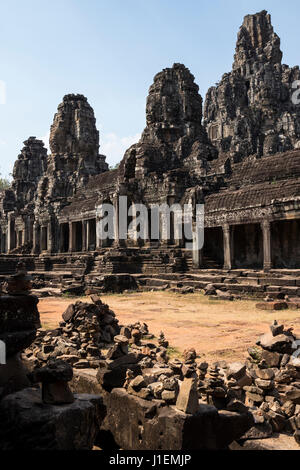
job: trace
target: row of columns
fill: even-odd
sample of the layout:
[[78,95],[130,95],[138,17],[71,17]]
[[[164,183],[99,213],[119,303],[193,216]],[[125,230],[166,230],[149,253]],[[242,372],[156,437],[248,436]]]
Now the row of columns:
[[33,225],[32,221],[30,217],[24,220],[22,225],[17,225],[14,220],[9,214],[8,219],[7,229],[5,233],[1,232],[0,248],[0,252],[4,253],[8,253],[16,248],[19,248],[25,245],[30,243],[33,237]]
[[[28,242],[32,235],[33,243],[33,253],[38,253],[42,251],[52,252],[54,240],[51,221],[46,225],[33,224],[33,230],[28,225],[22,233],[22,241],[19,235],[12,226],[12,222],[9,217],[8,229],[5,239],[8,252],[17,246],[22,245]],[[91,242],[91,225],[93,220],[95,220],[95,234],[93,235],[95,248],[98,249],[108,245],[104,241],[99,238],[99,232],[98,228],[99,220],[91,219],[80,222],[69,222],[69,235],[68,252],[83,251],[89,251]],[[224,269],[232,270],[234,255],[233,230],[229,224],[222,225],[223,235]],[[270,221],[264,220],[261,224],[262,235],[263,239],[263,266],[266,271],[272,268],[271,249],[271,226]],[[203,263],[203,250],[193,250],[193,266],[200,268]],[[119,239],[119,220],[116,216],[114,227],[114,245],[121,246],[124,241]],[[78,243],[77,234],[78,226],[75,224],[82,224],[80,231],[81,237],[80,246],[81,250],[78,250]],[[115,204],[115,209],[117,213],[119,212],[118,200]],[[1,243],[0,247],[2,252],[3,240],[1,236]],[[61,239],[60,241],[59,251],[62,251]],[[196,232],[194,236],[198,237]],[[197,246],[196,238],[195,242]]]
[[[232,228],[229,224],[225,224],[222,226],[223,234],[224,269],[229,270],[233,269],[234,249],[233,232]],[[272,268],[271,245],[271,224],[269,220],[264,220],[261,224],[262,235],[263,241],[263,266],[264,270],[268,271]],[[193,263],[194,267],[201,267],[202,261],[203,250],[193,250]]]
[[[266,271],[272,269],[271,246],[271,225],[269,220],[264,220],[261,224],[262,235],[263,241],[263,267]],[[233,231],[228,223],[222,227],[223,229],[224,257],[224,269],[232,269],[233,265],[234,246],[233,239]]]
[[[88,251],[90,250],[92,234],[91,231],[91,226],[94,219],[85,220],[80,222],[69,222],[69,252],[73,252],[77,251],[78,242],[77,235],[77,230],[79,229],[78,224],[81,224],[80,231],[81,235],[81,239],[80,243],[81,249],[80,251]],[[96,232],[97,234],[96,226],[95,222],[95,228],[94,243],[96,249],[97,243],[97,239]]]

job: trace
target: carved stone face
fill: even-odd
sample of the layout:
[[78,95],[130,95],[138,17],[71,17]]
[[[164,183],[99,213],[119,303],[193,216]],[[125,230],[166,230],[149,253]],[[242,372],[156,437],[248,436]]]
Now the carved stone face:
[[58,111],[55,116],[53,124],[51,127],[50,142],[50,146],[52,154],[69,155],[75,154],[91,155],[95,156],[98,155],[99,143],[99,133],[96,128],[96,122],[93,110],[88,103],[85,97],[78,95],[66,95],[62,104],[58,106]]
[[163,123],[165,127],[172,129],[173,126],[178,127],[182,127],[183,132],[186,124],[196,123],[200,125],[202,117],[202,99],[198,92],[199,88],[194,82],[194,78],[187,68],[180,64],[176,64],[170,69],[165,69],[155,77],[153,85],[150,87],[146,110],[147,116],[147,125],[150,126],[154,124]]

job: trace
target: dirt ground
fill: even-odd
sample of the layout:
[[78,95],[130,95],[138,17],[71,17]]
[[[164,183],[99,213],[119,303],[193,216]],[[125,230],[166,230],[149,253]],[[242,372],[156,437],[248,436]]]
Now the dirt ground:
[[[224,360],[241,360],[247,357],[247,348],[254,345],[260,335],[268,331],[270,325],[274,319],[284,323],[286,327],[294,327],[294,331],[300,335],[300,310],[288,310],[272,312],[267,312],[256,309],[256,301],[236,301],[232,302],[211,300],[201,294],[182,295],[169,292],[147,292],[119,295],[104,295],[100,297],[116,314],[120,324],[124,325],[140,321],[148,324],[150,332],[157,337],[162,330],[174,350],[173,355],[179,355],[185,348],[194,347],[202,358],[209,361]],[[55,328],[61,320],[61,316],[69,304],[81,300],[90,302],[89,298],[81,299],[52,297],[40,299],[39,308],[42,323],[45,328]]]

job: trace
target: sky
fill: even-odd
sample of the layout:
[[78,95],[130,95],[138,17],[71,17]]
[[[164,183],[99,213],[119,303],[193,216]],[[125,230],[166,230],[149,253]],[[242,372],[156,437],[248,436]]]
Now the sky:
[[300,63],[299,50],[299,28],[300,0],[223,0],[76,0],[0,0],[1,11],[0,42],[0,174],[6,177],[12,172],[13,165],[28,136],[42,138],[48,147],[49,131],[58,105],[66,93],[80,93],[85,95],[94,110],[100,135],[100,153],[107,155],[107,161],[112,167],[121,160],[126,149],[138,140],[145,126],[145,107],[148,90],[156,73],[176,62],[184,63],[193,74],[203,99],[208,88],[218,82],[223,74],[231,70],[237,34],[244,16],[265,9],[271,14],[274,29],[281,38],[281,48],[283,52],[283,63],[293,66]]

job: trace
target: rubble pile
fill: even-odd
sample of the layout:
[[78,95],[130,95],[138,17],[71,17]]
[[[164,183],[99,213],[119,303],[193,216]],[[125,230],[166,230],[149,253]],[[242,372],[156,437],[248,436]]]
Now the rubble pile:
[[[95,378],[104,396],[108,396],[116,389],[121,389],[130,397],[137,400],[146,400],[160,407],[172,407],[178,411],[188,414],[197,415],[198,406],[209,406],[221,413],[231,413],[251,417],[251,422],[241,440],[263,439],[282,432],[294,435],[296,442],[300,443],[300,360],[297,356],[297,350],[300,340],[291,329],[286,329],[275,321],[268,332],[259,339],[255,347],[249,348],[249,356],[245,363],[227,363],[223,360],[213,364],[201,361],[192,347],[184,351],[181,358],[169,358],[169,343],[162,331],[157,339],[149,331],[147,324],[140,322],[124,326],[119,325],[115,315],[101,300],[98,296],[92,295],[92,303],[78,302],[69,306],[63,315],[63,320],[57,329],[49,331],[39,330],[36,342],[23,354],[33,370],[34,382],[41,382],[46,396],[68,399],[67,381],[72,378],[67,363],[75,369],[96,369]],[[53,372],[51,362],[58,359],[65,362],[61,369],[56,365]],[[52,376],[55,376],[55,385],[52,384]]]
[[298,444],[300,441],[300,359],[297,355],[296,351],[299,346],[299,338],[293,334],[291,329],[286,330],[275,321],[270,328],[270,332],[260,337],[255,348],[249,348],[249,357],[245,364],[241,363],[226,364],[223,360],[208,368],[205,364],[198,365],[198,370],[202,371],[199,376],[198,391],[202,401],[215,406],[218,410],[225,409],[232,411],[244,412],[248,409],[252,414],[256,425],[245,434],[242,439],[261,439],[269,437],[274,433],[284,432],[293,434]]
[[[254,424],[241,440],[268,438],[274,434],[283,432],[294,435],[296,441],[300,443],[300,359],[296,357],[297,336],[274,321],[270,332],[261,337],[254,348],[249,348],[249,357],[245,363],[228,363],[221,361],[210,365],[205,362],[200,362],[194,349],[184,351],[182,358],[168,359],[165,335],[161,333],[157,345],[146,339],[139,326],[123,327],[120,335],[114,338],[115,344],[108,352],[98,371],[97,378],[103,389],[110,392],[115,388],[123,387],[128,394],[147,400],[159,400],[162,406],[172,405],[181,410],[184,402],[187,414],[189,407],[193,408],[193,391],[196,387],[199,403],[213,406],[221,411],[243,414],[251,413]],[[186,388],[190,389],[188,395],[183,400],[179,393]],[[141,334],[137,341],[131,334],[137,335],[138,330]],[[146,326],[144,331],[149,332]]]
[[24,352],[23,356],[26,362],[31,368],[44,366],[50,360],[59,359],[64,361],[76,368],[98,368],[101,357],[101,348],[107,348],[108,344],[112,343],[113,339],[119,332],[120,328],[114,312],[96,296],[92,296],[93,303],[76,302],[75,304],[71,304],[63,314],[63,320],[56,329],[52,330],[39,329],[37,333],[37,337],[34,343]]

